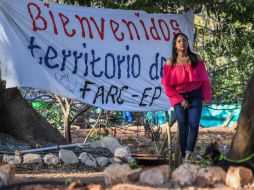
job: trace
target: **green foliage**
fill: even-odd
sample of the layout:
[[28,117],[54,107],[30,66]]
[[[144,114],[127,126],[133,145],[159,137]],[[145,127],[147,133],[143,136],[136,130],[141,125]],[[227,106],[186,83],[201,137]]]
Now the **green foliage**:
[[[254,12],[253,5],[251,11],[248,6],[248,1],[245,3],[241,3],[234,1],[224,1],[219,4],[222,6],[213,5],[206,11],[210,14],[206,21],[212,20],[213,24],[206,24],[202,26],[197,26],[197,31],[202,37],[203,46],[196,48],[206,60],[210,71],[213,85],[213,89],[214,101],[220,103],[237,103],[242,101],[244,91],[251,74],[253,71],[254,53],[253,55],[254,36],[253,25],[252,21]],[[227,10],[226,7],[230,7],[231,9]]]
[[134,162],[130,164],[130,168],[133,169],[137,169],[141,167],[135,160]]
[[97,135],[99,134],[95,132],[90,135],[90,139],[94,142],[98,141],[98,140],[102,139],[100,135]]
[[[90,136],[91,140],[94,142],[104,138],[105,136],[106,138],[109,134],[109,131],[106,129],[97,129],[99,130],[95,130]],[[103,131],[103,132],[100,131],[104,130]]]
[[59,129],[63,129],[63,113],[59,104],[57,103],[51,102],[53,103],[45,103],[44,106],[37,107],[35,108],[37,112],[38,112],[45,118],[47,118],[48,122],[55,127]]
[[[52,100],[51,102],[45,102],[40,106],[35,106],[33,101],[31,103],[36,111],[40,113],[43,117],[47,119],[50,124],[58,129],[62,130],[64,127],[63,119],[64,117],[63,111],[60,105],[60,104],[55,101]],[[81,109],[79,104],[75,104],[75,102],[72,106],[71,113],[70,111],[69,118],[69,123],[76,115],[76,114],[80,113]]]

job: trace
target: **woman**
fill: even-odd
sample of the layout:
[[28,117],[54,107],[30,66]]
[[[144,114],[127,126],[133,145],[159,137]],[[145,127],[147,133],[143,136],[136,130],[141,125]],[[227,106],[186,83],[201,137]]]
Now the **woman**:
[[174,36],[173,42],[172,53],[172,58],[169,58],[164,66],[163,71],[162,83],[164,87],[166,95],[168,96],[171,106],[173,106],[179,127],[179,141],[181,152],[185,162],[191,162],[192,155],[197,140],[198,132],[202,109],[202,100],[206,103],[211,102],[212,98],[211,91],[211,87],[205,65],[203,60],[198,57],[197,54],[191,52],[190,47],[189,49],[188,39],[186,35],[182,33],[179,33]]

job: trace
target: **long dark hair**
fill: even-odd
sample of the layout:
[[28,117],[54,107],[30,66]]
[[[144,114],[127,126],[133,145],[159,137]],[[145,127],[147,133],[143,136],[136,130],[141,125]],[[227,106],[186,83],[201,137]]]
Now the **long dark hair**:
[[[172,61],[172,65],[174,66],[176,64],[177,60],[177,50],[175,46],[176,46],[176,41],[178,37],[178,36],[182,35],[183,36],[188,40],[188,37],[183,33],[180,32],[176,34],[173,39],[172,55],[173,60]],[[196,54],[192,52],[191,51],[189,45],[189,44],[188,42],[187,53],[190,58],[191,62],[191,67],[193,68],[197,65],[198,61],[198,57],[197,54]]]

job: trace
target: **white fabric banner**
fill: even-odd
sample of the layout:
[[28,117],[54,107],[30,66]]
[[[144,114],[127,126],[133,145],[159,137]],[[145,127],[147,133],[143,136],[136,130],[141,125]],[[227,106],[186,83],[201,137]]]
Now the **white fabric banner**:
[[109,110],[128,111],[151,111],[168,110],[170,106],[167,98],[161,85],[162,67],[166,59],[171,56],[173,35],[180,31],[187,35],[192,46],[194,31],[194,17],[192,11],[182,15],[176,14],[148,14],[143,11],[133,11],[83,7],[79,6],[63,5],[32,0],[0,0],[0,50],[1,72],[2,80],[7,80],[7,87],[30,87],[44,90],[56,94]]

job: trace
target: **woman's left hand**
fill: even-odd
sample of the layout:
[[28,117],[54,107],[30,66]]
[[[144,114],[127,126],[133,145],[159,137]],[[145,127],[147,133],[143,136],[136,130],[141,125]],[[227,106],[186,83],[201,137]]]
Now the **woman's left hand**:
[[189,104],[187,100],[183,100],[181,103],[181,106],[185,109],[187,109],[189,106]]

